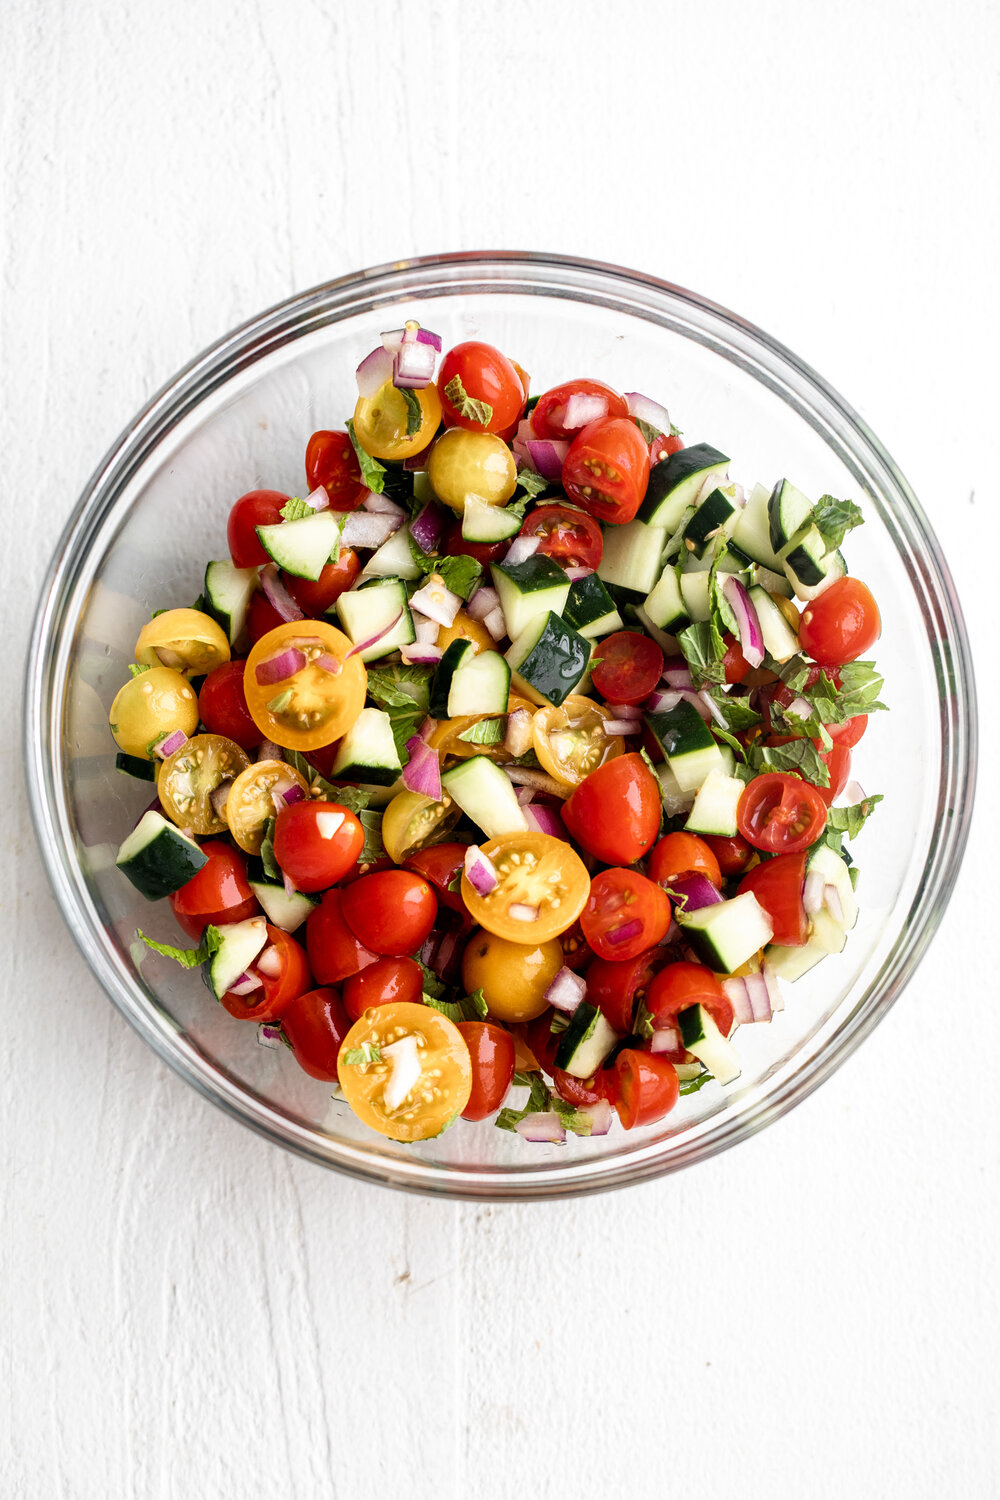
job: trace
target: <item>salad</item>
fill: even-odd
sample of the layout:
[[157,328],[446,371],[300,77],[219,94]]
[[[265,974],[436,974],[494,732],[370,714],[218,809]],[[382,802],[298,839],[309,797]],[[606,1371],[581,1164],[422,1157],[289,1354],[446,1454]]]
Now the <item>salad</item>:
[[531,397],[528,374],[496,347],[469,340],[442,354],[441,338],[410,320],[359,363],[356,410],[342,429],[313,432],[305,448],[306,497],[259,489],[236,498],[227,518],[228,557],[206,563],[203,594],[193,606],[158,609],[137,638],[134,663],[110,710],[119,770],[155,784],[156,798],[121,846],[116,864],[147,899],[166,898],[191,948],[138,931],[136,944],[203,971],[218,1002],[344,1099],[363,1123],[398,1142],[433,1138],[462,1116],[550,1143],[659,1121],[686,1092],[739,1078],[738,1027],[769,1022],[785,1005],[786,986],[844,947],[857,918],[856,867],[847,848],[878,801],[851,780],[851,755],[877,710],[882,679],[866,656],[881,628],[871,591],[848,573],[842,543],[863,517],[853,500],[807,496],[786,479],[745,489],[730,476],[730,456],[705,441],[687,443],[657,400],[575,377]]

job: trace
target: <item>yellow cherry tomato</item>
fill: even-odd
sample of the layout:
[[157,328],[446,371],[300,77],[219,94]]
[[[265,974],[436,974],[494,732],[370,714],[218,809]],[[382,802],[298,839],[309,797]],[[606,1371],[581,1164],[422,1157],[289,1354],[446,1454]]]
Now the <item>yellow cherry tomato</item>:
[[407,1142],[431,1139],[450,1126],[468,1103],[472,1085],[472,1067],[468,1048],[457,1026],[433,1008],[419,1003],[394,1002],[369,1009],[348,1031],[338,1055],[338,1080],[351,1109],[363,1123],[390,1139]]
[[537,946],[556,937],[576,921],[587,902],[590,888],[589,874],[578,855],[565,840],[537,832],[522,832],[494,838],[479,847],[496,869],[499,883],[486,897],[477,893],[463,872],[461,883],[461,895],[473,919],[486,930],[515,943]]
[[420,427],[415,433],[409,433],[411,408],[402,391],[395,388],[390,380],[371,398],[359,398],[353,417],[355,434],[362,448],[374,458],[398,461],[422,452],[430,443],[441,422],[441,405],[436,386],[433,382],[424,388],[406,393],[417,399],[420,407]]
[[471,617],[466,611],[459,609],[451,626],[439,628],[436,644],[444,650],[456,639],[467,639],[473,644],[476,653],[482,650],[496,650],[496,644],[485,626]]
[[162,762],[157,777],[157,795],[166,815],[178,826],[200,837],[224,832],[228,829],[226,818],[216,811],[211,795],[225,782],[233,782],[250,764],[249,757],[241,747],[224,736],[205,734],[194,736]]
[[462,979],[467,993],[481,988],[491,1016],[499,1021],[512,1023],[532,1020],[544,1011],[547,1004],[545,993],[563,965],[563,950],[558,938],[535,945],[511,941],[481,929],[472,935],[465,947],[462,962]]
[[447,430],[436,440],[428,458],[428,477],[435,493],[442,502],[461,514],[464,510],[466,498],[472,496],[491,506],[503,505],[513,496],[517,481],[516,465],[510,448],[498,435],[455,427]]
[[178,730],[188,736],[194,733],[199,719],[197,695],[182,674],[170,667],[153,667],[131,679],[120,689],[113,702],[109,717],[111,732],[120,749],[127,754],[140,759],[152,759],[151,744]]
[[781,612],[792,631],[797,635],[800,623],[800,613],[797,607],[791,599],[775,591],[770,596]]
[[308,784],[298,771],[283,761],[264,760],[249,765],[237,776],[230,789],[225,805],[226,822],[236,843],[247,853],[259,854],[268,820],[276,815],[280,805],[275,799],[295,785],[308,795]]
[[[350,655],[351,643],[347,636],[327,623],[312,619],[283,624],[263,636],[252,648],[244,669],[244,689],[250,714],[263,735],[282,747],[308,752],[330,744],[352,727],[363,709],[367,687],[367,671],[358,654]],[[279,675],[286,668],[289,675]]]
[[226,634],[215,620],[198,609],[180,608],[161,612],[142,628],[135,647],[136,662],[150,666],[163,665],[174,669],[190,677],[204,675],[230,659],[230,646]]
[[624,753],[623,737],[606,735],[604,724],[613,718],[609,710],[586,697],[571,694],[560,707],[548,706],[534,712],[532,730],[535,753],[545,770],[555,778],[571,786],[577,786],[592,772],[609,760]]
[[431,843],[440,842],[459,820],[462,812],[446,793],[440,802],[405,789],[394,796],[384,810],[380,834],[386,853],[396,864],[401,864],[411,854]]

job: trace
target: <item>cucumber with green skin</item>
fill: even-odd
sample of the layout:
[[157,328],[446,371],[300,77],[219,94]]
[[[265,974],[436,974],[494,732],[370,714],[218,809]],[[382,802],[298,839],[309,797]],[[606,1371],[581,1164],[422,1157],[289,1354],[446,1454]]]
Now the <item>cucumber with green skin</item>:
[[622,618],[612,598],[598,574],[594,572],[572,583],[562,616],[579,634],[588,639],[595,639],[623,628]]
[[681,521],[687,507],[695,501],[699,492],[710,475],[722,475],[728,470],[729,458],[710,445],[703,443],[680,449],[652,467],[645,496],[636,518],[647,524],[674,531]]
[[141,894],[150,900],[158,900],[181,888],[208,863],[208,858],[193,839],[185,834],[156,810],[148,810],[137,826],[121,845],[115,863]]
[[513,640],[525,630],[534,620],[551,612],[560,614],[570,593],[570,583],[563,569],[542,553],[536,553],[519,564],[496,563],[492,565],[493,583],[499,595],[509,637]]
[[358,718],[342,739],[330,773],[334,779],[371,785],[392,785],[401,774],[402,766],[396,748],[389,714],[377,708],[369,707],[362,710]]
[[514,688],[533,702],[558,706],[579,689],[588,672],[592,645],[556,614],[550,612],[534,622],[514,640],[505,657],[511,671]]

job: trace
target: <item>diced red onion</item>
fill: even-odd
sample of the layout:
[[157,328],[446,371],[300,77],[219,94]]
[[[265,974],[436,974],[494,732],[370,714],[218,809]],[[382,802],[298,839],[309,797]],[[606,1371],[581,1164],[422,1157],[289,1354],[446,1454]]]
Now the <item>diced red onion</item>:
[[467,606],[467,612],[473,620],[484,621],[486,616],[500,604],[499,593],[491,587],[481,586],[475,593]]
[[536,794],[533,788],[523,786],[516,789],[515,793],[517,802],[520,807],[525,808],[533,802]]
[[856,805],[866,799],[866,795],[860,784],[856,780],[851,780],[845,787],[838,802],[842,801],[846,805]]
[[599,395],[575,393],[570,396],[558,418],[566,434],[574,434],[589,424],[602,418],[607,415],[607,399]]
[[832,884],[825,885],[824,896],[825,904],[833,920],[843,926],[844,920],[844,911],[840,893],[836,885]]
[[714,716],[705,699],[700,693],[685,689],[674,689],[667,691],[658,689],[654,691],[646,701],[645,707],[651,712],[668,712],[682,701],[687,701],[694,707],[706,723],[711,722]]
[[394,630],[402,618],[402,610],[400,610],[391,622],[374,635],[354,645],[348,653],[349,658],[368,649]]
[[306,794],[302,787],[295,783],[292,784],[280,790],[278,794],[286,806],[296,803],[304,799]]
[[784,1007],[784,997],[780,982],[769,963],[765,961],[762,967],[761,972],[768,990],[772,1012],[782,1011]]
[[710,716],[719,725],[723,728],[727,728],[727,721],[721,709],[715,702],[710,693],[706,690],[701,690],[698,695],[708,710]]
[[182,730],[178,729],[169,734],[154,747],[154,753],[164,760],[180,749],[186,743],[188,738]]
[[361,508],[372,514],[392,516],[398,519],[398,524],[401,526],[406,516],[405,510],[385,495],[369,490]]
[[632,417],[649,425],[662,434],[670,434],[670,419],[666,408],[640,393],[633,392],[624,394],[629,413]]
[[537,536],[528,536],[518,535],[512,542],[505,555],[503,560],[505,564],[512,565],[525,561],[537,552],[541,543],[541,538]]
[[514,757],[518,757],[526,753],[533,740],[533,714],[528,710],[519,708],[509,713],[504,744],[506,750]]
[[716,473],[709,473],[705,477],[694,498],[693,503],[698,506],[711,494],[718,489],[726,488],[730,483],[728,475],[720,475]]
[[411,598],[411,608],[417,610],[446,628],[450,628],[462,605],[462,599],[446,587],[440,579],[434,582],[434,574]]
[[743,977],[730,977],[722,981],[722,990],[732,1006],[734,1019],[739,1024],[751,1024],[754,1019],[753,1011],[746,983]]
[[568,567],[565,570],[567,579],[572,583],[583,579],[590,576],[594,571],[593,569],[580,565]]
[[508,908],[508,916],[515,921],[526,923],[538,921],[539,908],[525,903],[511,903]]
[[261,743],[257,750],[256,757],[256,761],[259,762],[266,760],[284,760],[284,753],[283,749],[271,740],[265,739]]
[[286,1045],[283,1032],[280,1024],[272,1023],[260,1023],[257,1028],[257,1040],[260,1045],[273,1050],[279,1050]]
[[282,958],[277,946],[272,944],[265,947],[256,960],[256,968],[268,978],[278,978],[281,972],[282,964]]
[[418,342],[408,343],[404,342],[393,358],[393,384],[396,388],[423,389],[429,384],[434,375],[437,353],[432,345]]
[[210,799],[213,810],[218,818],[225,820],[225,809],[232,783],[232,779],[226,779],[213,789],[210,795]]
[[562,475],[562,466],[570,445],[569,440],[555,440],[531,438],[526,444],[530,464],[543,477],[553,483],[559,483]]
[[699,874],[692,874],[670,880],[666,892],[681,911],[689,912],[721,902],[723,898],[706,876]]
[[441,627],[439,622],[414,611],[413,619],[417,643],[432,645],[436,643]]
[[282,582],[275,564],[270,563],[261,570],[260,579],[262,589],[272,606],[284,622],[292,622],[304,619],[305,615]]
[[665,1027],[653,1031],[650,1041],[650,1051],[655,1054],[665,1052],[678,1053],[684,1050],[678,1030],[673,1027]]
[[688,663],[682,659],[666,661],[662,676],[662,680],[670,687],[676,689],[693,689],[693,684]]
[[523,418],[519,424],[511,445],[515,459],[522,465],[530,466],[530,457],[527,444],[536,438],[529,419]]
[[429,457],[433,443],[418,453],[410,456],[403,460],[403,471],[410,473],[423,472],[427,470]]
[[802,720],[807,720],[810,716],[812,712],[811,706],[805,698],[801,697],[796,697],[783,711],[785,717],[793,717]]
[[359,395],[364,399],[372,399],[393,375],[393,353],[383,346],[372,351],[357,367],[356,378]]
[[313,511],[318,512],[330,508],[330,498],[328,493],[324,487],[320,486],[305,497],[304,503],[308,505]]
[[429,345],[439,354],[442,349],[442,341],[439,335],[412,322],[400,329],[383,332],[380,336],[384,347],[394,354],[402,344],[419,343]]
[[604,721],[604,731],[607,736],[627,736],[641,734],[642,730],[641,722],[634,719],[609,719]]
[[556,1009],[569,1016],[574,1013],[583,999],[587,988],[584,978],[567,967],[562,967],[545,991],[545,999]]
[[606,940],[611,946],[618,946],[626,943],[640,935],[643,929],[642,924],[639,920],[634,919],[622,924],[617,928],[610,930],[605,934]]
[[342,669],[342,663],[338,658],[327,652],[323,652],[312,661],[314,666],[332,675],[336,675],[340,673]]
[[564,1144],[566,1139],[566,1132],[559,1115],[554,1111],[531,1113],[515,1123],[514,1130],[528,1142],[543,1144]]
[[408,665],[434,665],[441,660],[445,649],[435,644],[417,641],[400,647],[400,654],[404,663]]
[[283,886],[285,894],[290,898],[298,894],[297,888],[291,878],[286,872],[282,872],[283,876]]
[[445,519],[441,510],[433,501],[428,501],[410,525],[410,535],[420,548],[427,553],[432,552],[437,545],[444,531]]
[[804,881],[802,897],[806,914],[811,917],[817,915],[822,909],[824,905],[825,877],[818,871],[814,870],[808,872]]
[[440,759],[437,751],[431,748],[417,733],[405,745],[410,758],[402,773],[402,781],[407,790],[439,802],[442,798],[442,789],[440,769]]
[[260,661],[255,668],[255,676],[258,686],[269,686],[290,679],[306,667],[307,659],[303,651],[295,647],[290,647]]
[[641,705],[622,704],[609,702],[604,705],[613,718],[622,720],[626,719],[641,720],[643,710]]
[[262,981],[258,976],[244,973],[240,975],[236,982],[230,986],[229,993],[241,997],[251,993],[255,990],[262,987]]
[[427,742],[429,742],[438,726],[438,721],[428,715],[424,720],[420,726],[418,732],[420,738]]
[[767,984],[760,973],[752,973],[745,976],[745,981],[752,1012],[752,1018],[754,1022],[761,1022],[770,1021],[772,1012]]
[[498,606],[487,614],[482,622],[494,641],[500,640],[505,635],[507,630],[505,616],[501,607]]
[[764,658],[764,642],[756,610],[742,582],[734,575],[727,575],[722,582],[722,593],[734,614],[737,628],[736,632],[742,654],[751,668],[759,668]]
[[544,804],[534,802],[530,805],[524,806],[524,815],[529,828],[533,828],[539,832],[559,839],[566,840],[567,834],[562,818],[556,810]]
[[401,526],[404,513],[397,508],[397,514],[373,514],[365,509],[346,514],[341,531],[341,542],[346,547],[374,550],[382,546]]
[[499,885],[499,878],[495,867],[490,859],[477,846],[468,846],[464,862],[464,873],[475,891],[483,897],[489,894]]
[[592,1121],[590,1136],[595,1137],[603,1136],[609,1133],[614,1117],[614,1111],[610,1103],[603,1099],[592,1105],[581,1107],[578,1112],[589,1115]]

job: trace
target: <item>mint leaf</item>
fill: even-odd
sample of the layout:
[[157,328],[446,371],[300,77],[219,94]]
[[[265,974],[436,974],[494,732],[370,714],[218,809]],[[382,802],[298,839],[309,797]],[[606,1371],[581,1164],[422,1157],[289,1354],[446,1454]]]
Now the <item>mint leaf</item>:
[[390,725],[396,750],[402,767],[409,762],[409,753],[406,747],[409,741],[417,731],[426,716],[423,710],[412,705],[408,708],[394,707],[385,709]]
[[385,857],[385,851],[381,836],[382,811],[365,808],[357,813],[365,834],[365,842],[358,862],[362,864],[372,864]]
[[[730,696],[721,685],[709,685],[704,689],[723,716],[726,722],[726,728],[730,734],[738,733],[761,722],[761,715],[753,709],[745,698]],[[713,724],[713,731],[719,733],[717,725]]]
[[298,497],[290,497],[280,511],[281,518],[286,521],[295,521],[316,514],[313,508],[304,500]]
[[347,1064],[357,1066],[362,1066],[375,1062],[380,1062],[382,1057],[380,1048],[366,1041],[360,1047],[349,1049],[341,1054],[341,1060]]
[[487,1014],[487,1006],[481,989],[455,1002],[448,1002],[437,996],[433,996],[425,990],[423,997],[425,1003],[440,1012],[455,1023],[484,1020]]
[[750,765],[758,772],[772,771],[800,773],[807,780],[818,786],[826,787],[830,785],[829,773],[811,739],[801,738],[779,746],[769,746],[756,743],[751,748],[749,758]]
[[217,927],[210,925],[205,928],[201,944],[197,948],[183,949],[167,944],[162,944],[152,939],[139,929],[136,929],[136,937],[152,950],[160,955],[173,960],[186,969],[192,969],[205,963],[221,947],[221,935]]
[[551,1107],[549,1090],[540,1074],[531,1074],[530,1079],[530,1090],[529,1099],[520,1111],[510,1107],[501,1110],[495,1122],[497,1128],[513,1131],[516,1123],[533,1113],[545,1112]]
[[407,409],[407,420],[406,437],[415,436],[420,430],[423,418],[422,408],[414,390],[405,387],[399,389],[399,393],[404,399]]
[[692,680],[696,688],[712,683],[721,684],[726,679],[723,661],[725,650],[719,631],[711,622],[698,622],[687,627],[677,635],[678,643],[691,671]]
[[418,954],[413,954],[412,959],[420,968],[422,975],[422,986],[425,999],[429,997],[439,998],[444,994],[447,988],[445,984],[435,972],[423,963]]
[[456,374],[446,386],[443,392],[458,414],[485,426],[492,420],[493,408],[490,404],[471,397],[466,392],[460,377]]
[[640,999],[636,1011],[633,1023],[633,1030],[636,1035],[648,1040],[652,1035],[655,1028],[652,1016],[644,1001]]
[[713,721],[709,728],[713,735],[727,744],[732,751],[738,764],[746,761],[746,750],[740,741]]
[[839,500],[825,493],[814,506],[811,519],[826,543],[828,551],[834,551],[839,548],[848,532],[864,522],[864,518],[860,507],[850,500]]
[[129,663],[129,671],[132,678],[135,678],[150,670],[149,665],[133,663]]
[[506,731],[506,717],[501,717],[480,719],[457,737],[465,743],[489,746],[496,744],[504,739]]
[[366,486],[375,493],[382,493],[385,481],[385,466],[366,452],[356,437],[353,420],[348,419],[345,426],[359,462],[362,478]]
[[828,829],[845,835],[850,839],[855,838],[874,809],[875,805],[883,800],[881,793],[865,798],[860,802],[847,807],[829,809],[827,824]]
[[394,666],[368,669],[367,693],[381,708],[411,708],[415,705],[426,712],[429,702],[430,681],[432,669],[426,666],[401,664]]
[[860,714],[869,714],[876,711],[887,711],[887,706],[877,700],[885,679],[877,672],[874,662],[860,660],[845,664],[839,669],[841,680],[840,688],[836,690],[836,702],[841,722]]
[[283,874],[275,859],[273,841],[275,818],[271,817],[267,823],[265,832],[260,851],[260,857],[266,875],[273,880],[283,881]]
[[534,498],[549,488],[549,481],[530,467],[524,467],[519,470],[517,476],[517,483],[525,492],[524,501],[514,502],[522,504],[526,502],[527,498]]
[[670,427],[669,436],[674,437],[674,438],[683,436],[682,430],[678,428],[671,422]]
[[643,419],[633,418],[647,445],[651,444],[656,439],[664,435],[661,429]]
[[564,1100],[553,1091],[550,1095],[550,1107],[559,1117],[564,1127],[576,1135],[588,1136],[592,1133],[593,1119],[586,1111],[578,1109]]
[[682,1081],[679,1086],[679,1091],[681,1095],[686,1095],[694,1093],[698,1091],[706,1084],[713,1081],[713,1075],[706,1071],[694,1078]]
[[469,600],[478,586],[483,573],[482,565],[474,558],[463,555],[450,556],[425,553],[411,537],[410,550],[414,562],[423,575],[438,574],[445,586],[464,600]]

